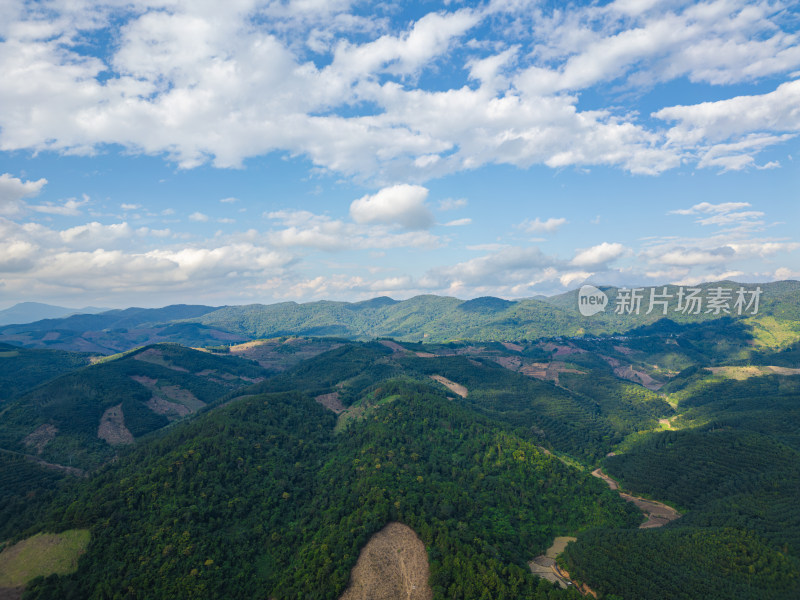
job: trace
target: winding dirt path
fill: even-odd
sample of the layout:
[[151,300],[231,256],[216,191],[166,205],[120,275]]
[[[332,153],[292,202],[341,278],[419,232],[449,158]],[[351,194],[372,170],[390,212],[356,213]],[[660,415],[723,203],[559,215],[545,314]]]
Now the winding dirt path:
[[638,527],[642,529],[660,527],[682,516],[677,510],[665,504],[655,501],[635,496],[619,491],[619,484],[613,479],[603,472],[600,467],[592,472],[592,475],[605,481],[611,490],[617,491],[622,499],[633,503],[648,519]]

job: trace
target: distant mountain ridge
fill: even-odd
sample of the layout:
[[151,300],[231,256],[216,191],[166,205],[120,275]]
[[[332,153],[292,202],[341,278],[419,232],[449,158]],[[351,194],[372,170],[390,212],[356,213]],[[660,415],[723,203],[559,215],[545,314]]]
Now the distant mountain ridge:
[[6,309],[0,310],[0,326],[12,324],[23,324],[30,323],[45,319],[55,319],[62,318],[77,314],[94,314],[104,312],[110,310],[107,308],[90,307],[85,307],[77,309],[35,302],[22,302]]
[[[693,286],[707,301],[721,288],[728,296],[725,310],[706,310],[706,304],[697,312],[681,312],[678,304],[681,287],[688,293],[690,286],[652,286],[656,294],[666,294],[670,303],[665,315],[661,305],[650,311],[649,298],[651,288],[639,288],[641,305],[638,311],[617,311],[626,293],[625,288],[599,287],[609,297],[605,310],[592,316],[582,316],[578,309],[578,289],[552,297],[509,300],[492,297],[482,297],[464,301],[454,297],[422,295],[399,301],[386,296],[359,302],[321,301],[307,303],[285,302],[268,305],[258,304],[216,307],[197,305],[176,305],[155,309],[132,308],[0,327],[0,341],[20,346],[107,353],[123,351],[146,344],[170,341],[192,346],[221,345],[262,338],[297,335],[365,340],[383,337],[415,342],[445,342],[453,340],[498,341],[537,339],[544,337],[621,334],[635,328],[651,325],[664,318],[679,323],[702,322],[726,317],[745,319],[763,345],[774,347],[784,346],[800,338],[800,281],[783,281],[755,284],[720,281]],[[757,312],[754,304],[738,315],[735,303],[739,288],[745,288],[748,301],[752,299],[751,292],[760,287]]]

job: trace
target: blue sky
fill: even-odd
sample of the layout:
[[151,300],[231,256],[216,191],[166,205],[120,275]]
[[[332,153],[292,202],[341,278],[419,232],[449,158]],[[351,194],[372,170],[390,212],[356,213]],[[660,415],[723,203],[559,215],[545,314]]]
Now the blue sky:
[[608,3],[554,3],[517,0],[406,3],[402,6],[344,0],[147,0],[143,1],[9,0],[0,11],[0,309],[28,299],[70,306],[156,306],[172,303],[232,304],[327,299],[358,300],[385,294],[400,299],[423,293],[518,298],[571,290],[585,283],[622,285],[690,284],[724,278],[745,282],[800,278],[800,43],[800,10],[794,2],[620,0]]

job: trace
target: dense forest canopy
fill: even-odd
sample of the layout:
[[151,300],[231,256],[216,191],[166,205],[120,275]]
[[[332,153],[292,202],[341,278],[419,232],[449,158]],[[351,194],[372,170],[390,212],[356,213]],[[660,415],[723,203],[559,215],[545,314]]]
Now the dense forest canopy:
[[[761,346],[743,321],[725,319],[699,323],[656,322],[621,335],[472,342],[412,343],[385,338],[364,342],[283,337],[242,344],[214,344],[203,352],[174,344],[151,345],[104,359],[61,351],[5,347],[5,359],[23,366],[38,364],[3,400],[0,430],[0,538],[8,547],[39,532],[88,531],[91,539],[74,572],[27,581],[25,598],[338,598],[346,588],[361,548],[390,521],[410,526],[424,543],[430,567],[430,585],[434,599],[532,599],[579,598],[578,585],[605,598],[791,598],[800,594],[800,523],[794,506],[800,494],[800,373],[795,346]],[[681,511],[681,517],[656,529],[639,529],[643,512],[590,472],[600,467],[628,493],[668,503]],[[547,549],[558,535],[578,537],[557,560],[574,584],[564,589],[532,574],[527,564]],[[469,315],[485,315],[517,306],[482,298],[463,309]],[[386,300],[345,309],[358,312],[398,306]],[[112,424],[129,439],[105,435]]]

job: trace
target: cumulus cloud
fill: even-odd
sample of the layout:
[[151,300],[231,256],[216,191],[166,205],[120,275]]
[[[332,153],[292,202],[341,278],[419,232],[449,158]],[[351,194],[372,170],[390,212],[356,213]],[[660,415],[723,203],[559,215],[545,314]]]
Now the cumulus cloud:
[[201,212],[195,212],[190,214],[188,218],[192,221],[197,222],[206,222],[209,220],[209,216]]
[[539,248],[508,247],[495,252],[450,266],[430,269],[420,281],[421,286],[439,289],[452,288],[495,286],[512,286],[536,280],[546,273],[549,277],[555,273],[555,269],[564,263],[560,259],[543,254]]
[[603,265],[620,257],[626,252],[626,248],[620,243],[614,243],[605,242],[585,249],[579,250],[569,264],[579,267],[596,267]]
[[52,202],[47,202],[41,205],[31,205],[30,208],[35,211],[40,213],[60,215],[63,216],[77,216],[81,214],[80,208],[89,202],[89,198],[85,195],[82,200],[79,201],[74,198],[69,199],[60,204],[56,204]]
[[552,233],[568,222],[566,218],[549,218],[543,222],[538,216],[534,220],[527,219],[520,224],[519,228],[529,233]]
[[432,248],[440,245],[439,238],[424,230],[398,232],[395,228],[380,224],[373,225],[353,223],[301,210],[272,211],[265,216],[282,224],[282,228],[272,229],[267,234],[270,243],[278,247],[289,248],[311,248],[320,250],[337,251],[352,249],[383,249],[403,247],[423,247]]
[[[612,83],[617,93],[681,79],[719,85],[785,78],[800,69],[800,44],[788,13],[768,3],[753,4],[744,0],[656,3],[615,2],[602,6],[570,6],[559,12],[517,2],[493,2],[481,8],[443,7],[409,22],[392,19],[388,11],[368,19],[347,3],[249,1],[219,4],[143,2],[133,12],[121,4],[49,3],[49,19],[22,9],[4,14],[0,46],[0,68],[5,78],[0,94],[0,150],[39,150],[91,154],[104,145],[118,144],[129,151],[165,156],[186,169],[210,162],[219,167],[239,167],[247,158],[277,151],[308,157],[319,168],[387,185],[401,181],[420,181],[489,164],[569,166],[608,165],[643,174],[657,174],[687,161],[724,170],[767,167],[756,162],[757,153],[800,133],[797,112],[799,81],[783,81],[771,92],[685,106],[664,106],[652,112],[655,124],[639,117],[634,106],[592,110],[579,108],[579,92]],[[82,40],[98,32],[115,42],[107,54],[90,52]],[[429,86],[424,76],[444,68],[452,75],[445,88]]]
[[0,215],[13,215],[20,212],[24,204],[21,200],[38,195],[47,183],[47,180],[43,178],[35,181],[23,181],[19,178],[15,177],[8,173],[0,174]]
[[388,225],[398,225],[406,229],[413,230],[427,229],[434,224],[434,217],[425,203],[429,192],[427,188],[418,185],[400,184],[384,188],[373,195],[367,195],[352,202],[350,206],[350,216],[358,223],[371,224],[376,223]]

